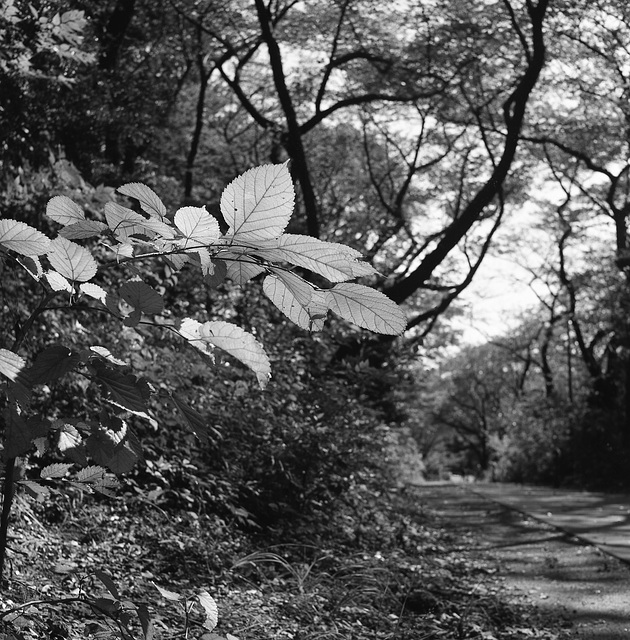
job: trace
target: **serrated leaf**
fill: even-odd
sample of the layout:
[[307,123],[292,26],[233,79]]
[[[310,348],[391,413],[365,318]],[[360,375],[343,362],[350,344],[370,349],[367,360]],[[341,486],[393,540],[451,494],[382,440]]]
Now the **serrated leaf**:
[[122,206],[114,202],[108,202],[105,206],[105,215],[108,226],[120,241],[125,242],[130,238],[136,236],[153,237],[156,235],[165,239],[171,239],[175,237],[175,232],[171,226],[155,218],[148,219],[130,209]]
[[213,271],[204,277],[204,282],[211,288],[216,288],[222,284],[225,280],[228,272],[227,265],[224,260],[218,259],[213,260],[214,267]]
[[66,347],[61,345],[53,345],[46,348],[38,354],[33,364],[26,372],[28,377],[34,385],[41,384],[49,384],[56,381],[64,375],[74,370],[81,363],[81,357],[79,353],[74,353]]
[[269,359],[261,344],[257,341],[253,335],[247,332],[237,325],[222,321],[209,321],[199,326],[199,333],[201,341],[219,348],[231,355],[251,369],[256,375],[260,387],[264,389],[268,383],[271,373],[271,368]]
[[184,596],[163,588],[154,583],[153,584],[159,592],[161,596],[168,600],[173,601],[179,601],[185,598]]
[[104,231],[108,229],[107,225],[99,221],[83,220],[83,221],[71,224],[63,228],[59,231],[59,235],[71,240],[91,238],[99,235]]
[[326,291],[326,298],[330,309],[338,315],[358,326],[379,333],[390,335],[399,335],[403,333],[407,324],[405,314],[399,306],[382,293],[368,287],[352,283],[342,283]]
[[251,279],[264,272],[265,268],[249,257],[241,254],[221,253],[221,258],[225,260],[227,267],[226,274],[226,278],[238,285],[243,285]]
[[65,452],[70,449],[77,448],[83,444],[83,440],[81,435],[74,425],[66,424],[61,424],[59,432],[58,447],[61,452]]
[[90,297],[98,300],[105,304],[107,295],[107,292],[101,287],[95,284],[91,283],[84,283],[79,286],[80,291],[86,295]]
[[132,198],[138,201],[143,211],[161,220],[166,216],[167,211],[165,206],[157,194],[149,187],[141,183],[127,183],[116,190],[121,194]]
[[123,284],[119,290],[119,294],[121,298],[138,311],[149,315],[153,315],[161,313],[163,309],[163,299],[161,295],[151,287],[142,281],[133,280]]
[[268,275],[263,282],[263,291],[277,308],[293,322],[301,328],[308,330],[311,324],[308,306],[312,296],[313,288],[310,284],[293,274],[283,274]]
[[201,590],[196,595],[199,602],[205,613],[205,620],[202,626],[209,631],[211,631],[218,625],[218,607],[213,597],[205,590]]
[[10,219],[0,220],[0,243],[5,249],[14,251],[24,256],[36,256],[45,254],[50,248],[51,240],[41,232],[23,222]]
[[210,430],[214,431],[210,426],[207,419],[191,407],[181,398],[174,393],[171,397],[178,410],[180,411],[189,427],[202,442],[208,442]]
[[5,460],[7,459],[21,456],[31,450],[35,439],[47,435],[49,426],[48,423],[35,416],[26,420],[12,407],[4,412],[5,424],[5,438],[4,442],[5,446],[2,453]]
[[184,236],[184,240],[180,240],[180,246],[184,249],[201,245],[209,245],[216,241],[220,235],[220,231],[218,221],[203,207],[198,207],[189,206],[178,209],[175,214],[174,223]]
[[25,361],[22,357],[15,353],[6,349],[0,349],[0,374],[1,374],[10,380],[15,382],[20,372],[25,367]]
[[66,475],[68,471],[73,465],[72,463],[56,463],[43,467],[40,472],[40,477],[43,479],[55,479],[62,478]]
[[220,207],[224,218],[230,228],[229,233],[233,235],[235,241],[251,240],[256,241],[278,237],[285,229],[290,219],[293,209],[295,194],[287,163],[277,165],[264,165],[251,169],[231,182],[222,193]]
[[44,273],[40,259],[36,256],[24,256],[17,259],[18,263],[22,265],[22,266],[32,278],[39,282]]
[[90,484],[97,483],[103,480],[106,474],[106,469],[100,466],[91,465],[82,469],[75,475],[75,479],[77,482]]
[[89,349],[100,357],[116,365],[121,366],[125,366],[128,364],[124,361],[119,359],[112,355],[110,351],[106,348],[101,346],[93,346]]
[[350,279],[376,274],[377,272],[369,263],[357,261],[362,256],[359,252],[343,244],[326,242],[308,236],[285,234],[279,238],[269,241],[259,242],[252,252],[264,259],[273,262],[287,262],[293,265],[301,267],[323,276],[332,282],[343,282]]
[[70,282],[62,275],[55,271],[51,270],[52,271],[47,271],[44,275],[46,280],[50,286],[53,291],[66,291],[72,293],[74,289]]
[[46,498],[50,496],[50,488],[43,486],[36,482],[28,480],[22,480],[17,483],[24,488],[31,497],[35,499],[39,502],[43,502]]
[[93,365],[96,375],[96,380],[106,392],[107,396],[112,398],[118,404],[132,411],[146,412],[147,408],[146,403],[151,394],[151,390],[146,381],[131,374],[121,375],[119,371],[108,367],[100,361],[95,361]]
[[51,241],[50,247],[47,253],[48,260],[56,271],[66,278],[71,281],[85,282],[91,279],[97,273],[97,264],[89,251],[85,248],[63,237],[58,237]]
[[65,226],[74,224],[85,220],[85,215],[82,208],[67,196],[59,195],[54,197],[47,203],[46,212],[47,216],[56,222]]

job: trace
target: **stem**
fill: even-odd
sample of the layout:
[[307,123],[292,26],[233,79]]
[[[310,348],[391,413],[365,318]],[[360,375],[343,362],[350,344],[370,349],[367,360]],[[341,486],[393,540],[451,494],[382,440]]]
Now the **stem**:
[[7,541],[9,520],[14,493],[14,473],[16,458],[14,457],[8,459],[5,466],[5,474],[3,486],[3,494],[2,511],[0,517],[0,591],[2,590],[7,547]]

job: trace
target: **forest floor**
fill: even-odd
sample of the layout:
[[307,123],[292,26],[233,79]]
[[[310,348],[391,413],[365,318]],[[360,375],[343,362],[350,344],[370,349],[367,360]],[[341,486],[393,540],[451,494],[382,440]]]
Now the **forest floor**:
[[[621,613],[616,621],[601,607],[583,616],[582,605],[594,592],[622,597],[628,592],[628,570],[617,561],[544,525],[454,485],[384,486],[376,481],[355,486],[335,508],[273,531],[244,533],[231,521],[196,510],[167,510],[130,496],[114,500],[77,495],[54,504],[32,505],[20,498],[12,531],[10,574],[0,605],[0,640],[56,639],[165,638],[262,640],[267,639],[320,640],[521,640],[618,639],[625,623]],[[202,627],[206,616],[201,609],[186,611],[204,589],[218,602],[219,622],[211,635]]]

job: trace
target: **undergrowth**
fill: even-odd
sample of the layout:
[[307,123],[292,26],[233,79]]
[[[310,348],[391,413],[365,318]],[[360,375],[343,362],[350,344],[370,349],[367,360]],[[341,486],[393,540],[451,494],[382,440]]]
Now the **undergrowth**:
[[[35,505],[20,499],[17,510],[10,579],[15,586],[13,599],[2,602],[4,611],[30,601],[50,600],[51,604],[28,607],[4,622],[3,639],[30,640],[38,637],[70,640],[116,638],[116,626],[85,605],[68,601],[82,591],[98,594],[104,585],[88,575],[97,567],[108,571],[121,594],[121,600],[144,604],[155,617],[155,639],[184,638],[210,640],[230,634],[241,640],[273,639],[314,640],[431,640],[435,638],[497,640],[533,638],[556,640],[564,633],[544,626],[528,609],[506,600],[490,557],[461,553],[471,543],[438,522],[413,492],[366,476],[347,491],[324,524],[320,519],[293,521],[288,529],[245,533],[236,523],[209,513],[162,509],[139,497],[114,500],[76,494],[57,504]],[[155,585],[182,594],[205,588],[219,604],[219,624],[214,635],[203,631],[202,620],[191,617],[188,634],[182,632],[182,612],[156,589]]]

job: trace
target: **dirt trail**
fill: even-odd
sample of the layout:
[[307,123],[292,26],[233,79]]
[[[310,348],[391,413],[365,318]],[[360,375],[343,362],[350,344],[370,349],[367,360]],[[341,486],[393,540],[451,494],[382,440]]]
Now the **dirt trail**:
[[579,640],[630,640],[630,568],[609,555],[573,536],[469,491],[458,485],[428,483],[414,486],[419,501],[439,517],[444,527],[472,537],[475,542],[461,553],[488,554],[498,565],[498,575],[505,588],[505,597],[516,602],[528,601],[535,604],[540,611],[562,619],[570,637]]

